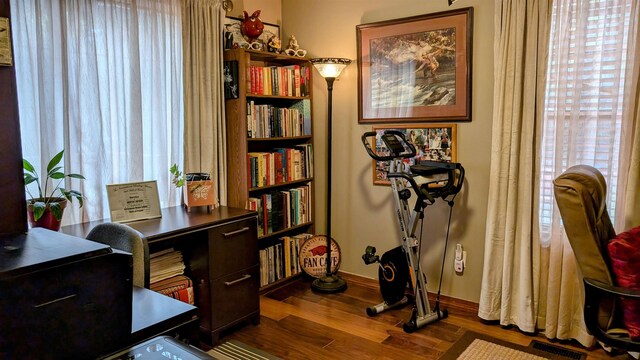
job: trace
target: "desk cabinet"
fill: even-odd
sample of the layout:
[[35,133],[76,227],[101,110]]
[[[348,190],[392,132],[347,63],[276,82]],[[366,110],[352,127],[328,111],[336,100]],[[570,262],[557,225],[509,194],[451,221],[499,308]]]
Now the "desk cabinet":
[[[201,340],[210,345],[215,344],[218,340],[220,332],[238,323],[249,320],[255,323],[259,322],[259,267],[257,233],[257,212],[240,209],[224,207],[215,208],[209,214],[205,208],[193,208],[188,212],[180,206],[162,209],[162,218],[134,222],[126,224],[143,233],[148,242],[150,254],[171,247],[182,252],[186,267],[185,272],[194,282],[195,304],[198,308]],[[94,222],[64,227],[61,231],[83,237],[96,225],[103,221]]]
[[62,358],[93,358],[97,355],[109,353],[112,347],[127,343],[131,335],[132,313],[132,272],[131,255],[113,251],[107,246],[40,228],[35,228],[24,234],[0,237],[0,359],[19,358],[57,359]]
[[200,328],[206,342],[213,344],[217,342],[220,332],[230,326],[242,321],[251,320],[255,323],[259,321],[259,272],[256,221],[256,216],[249,218],[220,224],[205,228],[197,234],[189,242],[196,240],[195,246],[184,246],[174,242],[174,247],[182,251],[196,289],[196,304],[199,308]]

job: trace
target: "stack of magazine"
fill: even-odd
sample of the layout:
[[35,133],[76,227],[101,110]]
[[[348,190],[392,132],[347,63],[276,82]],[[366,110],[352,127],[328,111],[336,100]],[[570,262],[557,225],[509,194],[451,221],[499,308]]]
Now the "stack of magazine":
[[182,253],[171,248],[151,254],[150,257],[150,286],[151,290],[155,291],[190,304],[194,304],[193,285],[191,279],[184,275],[185,268]]

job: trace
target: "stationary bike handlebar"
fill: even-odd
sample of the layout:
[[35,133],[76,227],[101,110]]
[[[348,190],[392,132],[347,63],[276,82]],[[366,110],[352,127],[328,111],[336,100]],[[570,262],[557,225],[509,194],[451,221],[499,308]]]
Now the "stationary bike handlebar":
[[[369,156],[378,161],[388,161],[400,158],[412,158],[416,156],[417,152],[415,146],[406,140],[405,134],[403,132],[396,130],[385,130],[383,136],[383,140],[389,148],[389,155],[379,155],[374,152],[373,151],[369,142],[367,139],[370,137],[376,137],[376,131],[365,132],[361,138],[363,144]],[[403,172],[387,173],[388,179],[395,178],[402,178],[408,181],[415,193],[422,198],[426,198],[429,202],[434,203],[434,198],[426,191],[421,191],[420,187],[411,175]],[[394,139],[399,142],[394,144],[396,149],[396,151],[389,145],[388,141],[393,141]],[[409,152],[405,152],[408,147]]]
[[376,131],[372,131],[366,132],[361,136],[361,140],[369,156],[375,160],[380,161],[387,161],[392,160],[398,157],[406,158],[410,158],[415,157],[417,153],[414,145],[407,141],[404,133],[400,131],[396,130],[386,130],[384,135],[388,134],[395,135],[401,139],[401,143],[404,147],[409,149],[409,152],[405,153],[397,154],[393,153],[390,149],[390,155],[381,155],[377,154],[373,151],[369,142],[367,139],[370,137],[374,137],[375,138],[377,134]]

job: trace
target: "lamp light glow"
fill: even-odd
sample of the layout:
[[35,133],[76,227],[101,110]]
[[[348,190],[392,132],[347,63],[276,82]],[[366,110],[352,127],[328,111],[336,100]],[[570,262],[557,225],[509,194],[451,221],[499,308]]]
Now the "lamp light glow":
[[313,65],[324,78],[338,78],[344,68],[351,63],[351,59],[341,58],[316,58],[311,60]]

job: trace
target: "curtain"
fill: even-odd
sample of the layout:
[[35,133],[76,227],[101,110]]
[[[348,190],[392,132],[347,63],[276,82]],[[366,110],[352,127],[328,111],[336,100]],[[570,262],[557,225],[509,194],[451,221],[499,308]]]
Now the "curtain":
[[628,46],[629,65],[625,79],[628,79],[625,97],[629,105],[624,107],[623,120],[622,141],[623,157],[621,161],[624,165],[620,168],[627,171],[627,176],[621,175],[622,179],[627,179],[626,189],[624,193],[624,212],[620,218],[623,223],[619,230],[627,230],[640,225],[640,45],[640,10],[640,1],[635,1],[631,4],[630,19],[636,19],[630,23]]
[[[573,164],[586,164],[599,168],[608,183],[607,205],[619,232],[623,221],[625,188],[631,152],[624,149],[625,138],[630,139],[623,130],[634,126],[623,116],[626,108],[636,109],[635,100],[624,94],[632,85],[637,87],[637,62],[627,54],[627,43],[634,49],[636,43],[628,42],[630,18],[630,11],[633,0],[609,0],[605,1],[560,1],[554,6],[544,119],[540,185],[542,192],[540,199],[541,240],[546,252],[541,268],[541,281],[546,293],[541,299],[541,312],[538,326],[545,329],[545,335],[550,338],[575,339],[585,346],[593,345],[594,339],[587,333],[583,318],[584,292],[581,276],[570,245],[566,237],[553,195],[552,180]],[[636,68],[635,80],[629,76],[632,68]]]
[[81,191],[86,196],[85,207],[67,206],[62,224],[74,223],[110,217],[105,188],[107,184],[153,180],[157,180],[161,207],[176,205],[180,195],[170,181],[169,167],[172,162],[182,162],[182,126],[183,120],[181,27],[179,3],[175,0],[11,0],[12,16],[22,142],[24,157],[38,167],[45,169],[49,159],[61,149],[65,149],[64,166],[66,172],[84,174],[86,181],[67,179],[66,187]]
[[184,68],[185,107],[184,111],[185,125],[184,164],[185,172],[209,172],[216,185],[217,195],[221,205],[226,205],[227,180],[226,149],[226,132],[223,87],[223,26],[225,14],[220,0],[182,0]]
[[502,325],[516,325],[525,332],[535,332],[538,304],[540,247],[538,236],[536,211],[538,191],[537,184],[538,171],[536,163],[540,141],[540,116],[544,95],[544,76],[546,67],[551,0],[496,0],[494,20],[494,73],[495,77],[493,110],[491,179],[488,200],[483,277],[479,307],[479,317],[488,320],[499,320]]

